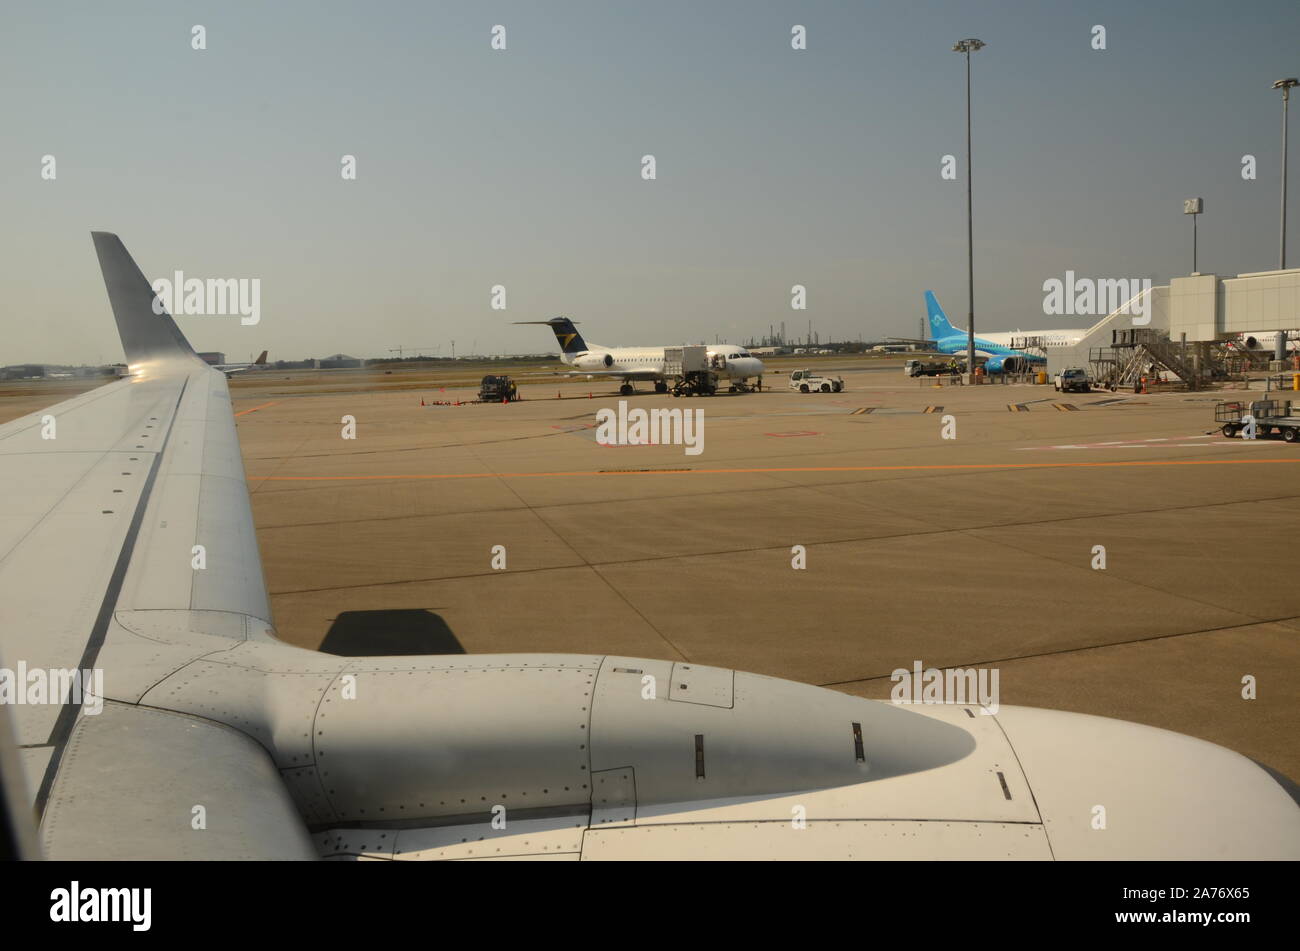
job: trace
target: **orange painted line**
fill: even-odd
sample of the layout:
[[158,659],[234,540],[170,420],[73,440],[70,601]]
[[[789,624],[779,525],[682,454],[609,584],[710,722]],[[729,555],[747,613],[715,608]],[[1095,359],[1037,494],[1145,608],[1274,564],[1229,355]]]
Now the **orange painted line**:
[[235,417],[242,416],[270,406],[277,405],[279,401],[272,401],[242,411],[234,414]]
[[922,471],[945,470],[996,470],[1141,467],[1282,464],[1300,464],[1300,456],[1290,458],[1213,460],[1162,460],[1091,462],[913,465],[826,467],[767,467],[745,468],[630,470],[483,473],[449,474],[310,476],[249,476],[264,481],[341,481],[424,480],[495,478],[562,477],[613,475],[744,474],[819,472]]

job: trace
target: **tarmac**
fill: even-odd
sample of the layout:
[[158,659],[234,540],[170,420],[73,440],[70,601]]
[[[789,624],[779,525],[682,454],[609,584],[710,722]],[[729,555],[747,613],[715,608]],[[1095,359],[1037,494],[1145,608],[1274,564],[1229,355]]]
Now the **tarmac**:
[[[900,361],[830,360],[809,364],[840,368],[845,392],[800,394],[770,373],[765,392],[684,399],[643,391],[624,399],[608,381],[553,382],[518,371],[521,403],[445,405],[475,398],[466,374],[249,371],[230,384],[277,633],[292,644],[339,653],[555,652],[614,653],[737,668],[884,699],[897,667],[996,667],[1002,703],[1056,708],[1132,720],[1202,737],[1300,779],[1300,445],[1222,438],[1213,421],[1214,402],[1239,393],[1055,393],[1050,385],[939,386],[903,377]],[[703,410],[703,452],[689,456],[681,445],[599,445],[596,413],[627,407]],[[31,411],[29,396],[6,394],[0,406]],[[1252,677],[1257,698],[1243,699],[1243,681]],[[355,439],[343,438],[346,416],[355,418]],[[791,567],[802,545],[807,567]]]

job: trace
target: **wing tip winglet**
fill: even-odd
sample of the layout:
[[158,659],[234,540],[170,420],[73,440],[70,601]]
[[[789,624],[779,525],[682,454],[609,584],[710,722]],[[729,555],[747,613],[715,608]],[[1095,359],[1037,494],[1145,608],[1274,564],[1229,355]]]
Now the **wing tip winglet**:
[[92,237],[125,354],[129,363],[172,357],[196,357],[195,352],[166,310],[154,310],[155,292],[117,234],[105,231],[91,231]]

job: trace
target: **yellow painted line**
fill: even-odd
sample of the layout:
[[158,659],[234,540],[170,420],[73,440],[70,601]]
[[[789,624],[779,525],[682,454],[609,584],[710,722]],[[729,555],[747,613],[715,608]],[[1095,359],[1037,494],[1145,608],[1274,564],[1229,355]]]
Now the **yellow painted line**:
[[242,411],[234,414],[237,417],[245,415],[278,404],[279,401],[271,401]]
[[923,412],[927,414],[942,412],[944,406],[940,405],[941,406],[927,406]]
[[1054,403],[1053,405],[1056,410],[1064,412],[1073,411],[1078,411],[1078,407],[1074,404]]
[[849,415],[855,415],[868,414],[874,411],[875,407],[861,407],[852,411]]
[[736,474],[901,471],[958,471],[1141,467],[1300,464],[1300,455],[1286,458],[1205,460],[1134,460],[1103,462],[1068,462],[854,466],[830,467],[771,467],[649,470],[606,470],[440,474],[315,476],[249,476],[264,481],[356,481],[480,479],[489,478],[542,478],[620,475]]

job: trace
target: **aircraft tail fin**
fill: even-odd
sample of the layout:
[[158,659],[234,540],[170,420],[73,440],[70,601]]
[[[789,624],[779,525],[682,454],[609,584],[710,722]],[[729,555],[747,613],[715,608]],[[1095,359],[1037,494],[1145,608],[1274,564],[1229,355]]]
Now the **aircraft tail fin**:
[[551,326],[563,354],[572,354],[586,351],[590,348],[576,327],[573,321],[566,317],[556,317],[543,321],[518,321],[517,324],[539,324]]
[[267,361],[268,351],[264,349],[253,363],[254,366],[265,366]]
[[928,335],[931,340],[937,340],[960,332],[951,324],[932,291],[926,289],[925,294],[928,316]]
[[134,261],[117,235],[104,232],[92,232],[92,237],[128,364],[178,357],[198,357],[169,314],[161,308],[154,310],[155,292]]

